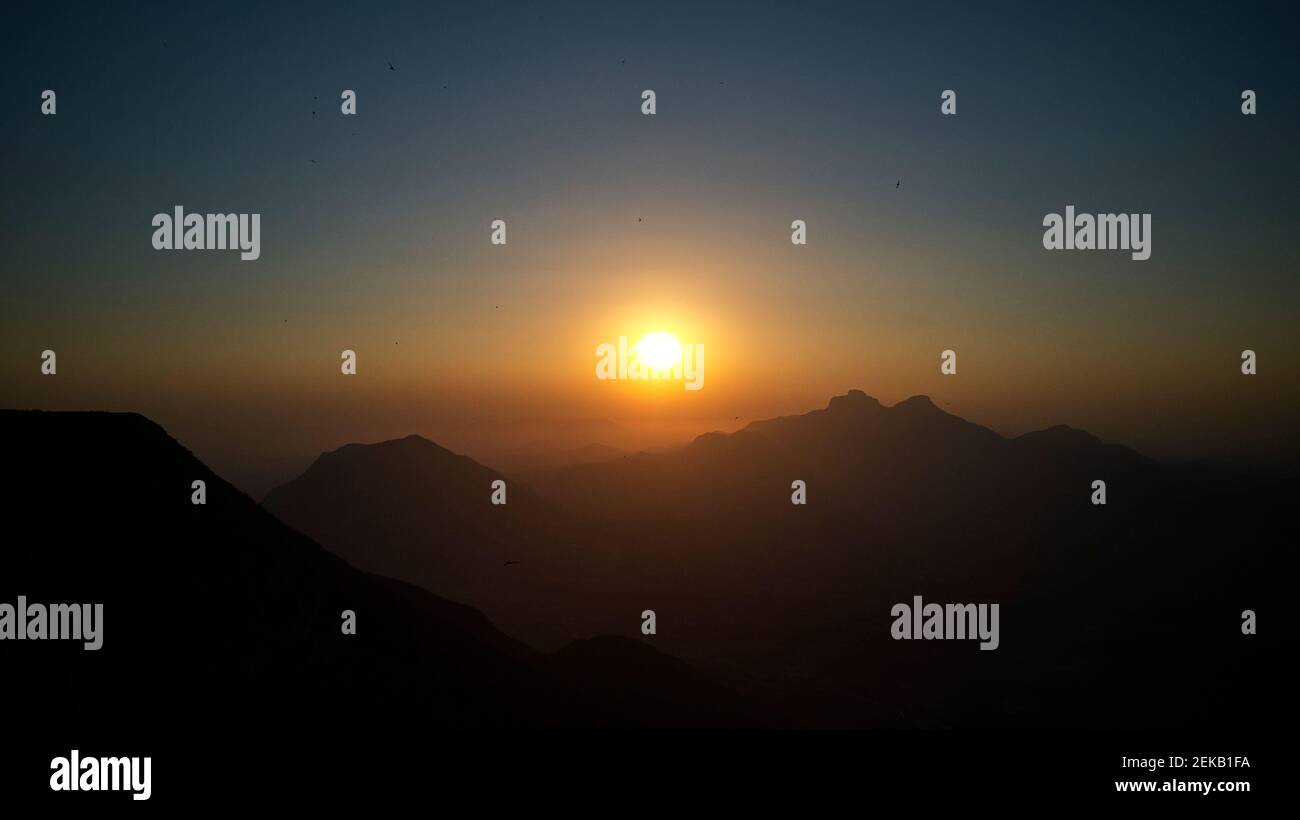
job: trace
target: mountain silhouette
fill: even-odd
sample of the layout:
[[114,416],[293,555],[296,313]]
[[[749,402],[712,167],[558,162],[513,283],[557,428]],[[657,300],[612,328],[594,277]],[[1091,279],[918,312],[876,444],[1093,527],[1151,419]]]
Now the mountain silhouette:
[[[281,522],[208,469],[153,422],[135,414],[0,411],[6,458],[2,489],[10,532],[0,553],[0,602],[103,603],[103,648],[92,653],[65,641],[5,641],[6,669],[20,670],[24,691],[39,692],[42,703],[82,703],[93,692],[94,708],[32,711],[52,739],[71,726],[87,737],[97,726],[124,738],[183,732],[257,732],[268,723],[306,733],[500,727],[710,727],[752,725],[747,707],[732,692],[652,647],[615,637],[588,642],[566,653],[545,655],[502,633],[480,612],[401,581],[362,572]],[[406,441],[396,446],[421,449],[436,465],[459,465],[456,458],[426,442]],[[194,481],[206,481],[206,504],[191,503]],[[343,611],[356,613],[356,635],[344,635]],[[379,488],[358,489],[367,503],[383,498]],[[325,457],[314,468],[329,472],[332,459]],[[174,725],[166,716],[183,714],[185,725]],[[530,509],[522,492],[519,509]]]
[[602,464],[580,465],[554,473],[538,490],[574,511],[638,519],[672,516],[689,520],[712,516],[720,505],[743,513],[752,521],[767,521],[776,501],[788,502],[792,480],[806,481],[816,515],[863,516],[879,521],[881,514],[925,502],[939,490],[951,488],[946,504],[972,505],[990,481],[1022,477],[1033,484],[1063,475],[1060,469],[1040,470],[1068,452],[1078,470],[1101,469],[1112,482],[1139,469],[1145,460],[1126,448],[1096,444],[1081,453],[1073,436],[1062,436],[1056,429],[1012,439],[942,411],[925,396],[916,396],[887,408],[858,389],[832,399],[826,408],[801,415],[754,422],[734,434],[707,433],[679,451]]
[[507,559],[530,563],[540,555],[534,546],[543,531],[550,540],[559,537],[566,521],[527,486],[507,481],[505,504],[493,504],[493,483],[506,477],[465,456],[454,453],[426,439],[416,436],[369,445],[349,445],[320,456],[300,477],[267,493],[262,506],[360,568],[416,582],[435,592],[446,593],[493,586],[502,580],[500,569]]
[[[718,675],[791,725],[1120,727],[1182,725],[1198,698],[1227,698],[1237,684],[1227,669],[1260,669],[1262,640],[1239,633],[1241,611],[1267,605],[1270,544],[1260,529],[1240,527],[1236,512],[1245,504],[1262,521],[1281,521],[1295,481],[1226,476],[1164,465],[1065,425],[1011,438],[943,411],[922,395],[888,406],[855,389],[806,414],[753,422],[735,433],[706,433],[682,448],[543,472],[512,513],[487,508],[488,469],[430,448],[405,447],[377,473],[360,467],[384,460],[377,454],[341,463],[323,492],[311,472],[268,495],[266,507],[351,559],[371,553],[390,573],[421,586],[459,585],[458,595],[531,644],[552,647],[575,635],[605,632],[636,637],[628,607],[656,609],[662,627],[654,644]],[[1005,614],[1000,649],[890,639],[890,606],[920,593],[930,602],[998,602]],[[551,574],[514,574],[491,589],[438,570],[450,557],[420,564],[419,556],[445,516],[438,492],[464,501],[453,530],[466,563],[498,551],[504,532]],[[402,498],[341,503],[339,492],[370,483]],[[795,480],[806,482],[807,504],[790,503]],[[1092,503],[1096,480],[1106,482],[1106,504]],[[367,532],[385,517],[383,539]]]

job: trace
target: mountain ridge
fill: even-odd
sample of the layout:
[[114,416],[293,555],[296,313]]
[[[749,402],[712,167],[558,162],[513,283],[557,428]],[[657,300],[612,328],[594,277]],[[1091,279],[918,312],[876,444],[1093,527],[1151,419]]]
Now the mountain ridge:
[[[1262,663],[1259,655],[1232,635],[1242,603],[1267,575],[1263,530],[1243,533],[1232,511],[1242,503],[1276,516],[1287,498],[1285,487],[1178,470],[1064,424],[1010,438],[951,414],[919,395],[886,407],[862,391],[850,391],[805,414],[755,421],[732,433],[709,432],[676,449],[539,472],[530,486],[546,518],[520,517],[529,552],[519,564],[479,567],[468,580],[422,559],[435,533],[455,561],[478,554],[510,509],[486,506],[487,488],[467,477],[468,503],[482,513],[468,530],[452,531],[425,516],[435,486],[389,480],[386,491],[405,497],[397,506],[372,506],[364,493],[345,504],[304,491],[289,523],[336,539],[342,553],[387,561],[387,572],[475,605],[526,643],[580,657],[575,639],[594,633],[637,637],[637,612],[654,608],[660,628],[653,645],[705,670],[767,707],[778,722],[804,726],[995,725],[1072,727],[1176,725],[1201,697],[1223,697],[1236,684],[1223,670]],[[928,601],[997,602],[1003,606],[1005,638],[996,652],[937,649],[889,639],[890,607],[919,593]],[[1157,680],[1170,691],[1154,706],[1123,684],[1133,676]],[[1224,649],[1208,669],[1195,648],[1206,634]],[[408,513],[376,539],[370,523],[392,509]],[[1108,486],[1105,504],[1096,503],[1096,480]]]
[[[95,653],[65,652],[45,642],[22,641],[5,648],[30,684],[71,702],[86,678],[113,708],[103,719],[116,726],[118,714],[165,714],[195,701],[208,703],[214,731],[268,719],[314,725],[342,701],[365,704],[365,715],[379,727],[389,717],[431,726],[728,726],[753,725],[741,699],[691,668],[682,676],[678,660],[611,644],[609,663],[577,669],[502,632],[485,613],[402,580],[363,572],[278,519],[209,469],[155,422],[139,414],[0,410],[7,461],[0,487],[11,520],[33,522],[30,532],[19,529],[0,552],[0,601],[24,594],[33,600],[101,602],[105,613],[104,647]],[[628,697],[640,669],[664,665],[665,687]],[[340,627],[343,612],[355,612],[356,634],[346,634]],[[205,504],[191,503],[194,481],[205,481]]]

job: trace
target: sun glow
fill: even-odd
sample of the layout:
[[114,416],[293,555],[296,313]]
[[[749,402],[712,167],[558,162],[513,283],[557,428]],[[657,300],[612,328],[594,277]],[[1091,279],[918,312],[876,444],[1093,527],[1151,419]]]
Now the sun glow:
[[644,365],[657,369],[671,368],[682,364],[682,347],[679,341],[670,333],[659,331],[655,331],[645,334],[637,344],[635,348],[639,359]]

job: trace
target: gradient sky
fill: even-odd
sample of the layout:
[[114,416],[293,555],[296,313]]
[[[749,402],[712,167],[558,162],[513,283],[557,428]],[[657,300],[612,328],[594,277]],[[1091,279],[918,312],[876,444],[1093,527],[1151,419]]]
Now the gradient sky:
[[[1132,5],[680,3],[496,4],[264,9],[255,4],[57,7],[8,15],[0,49],[0,239],[0,406],[132,410],[150,415],[217,469],[416,432],[453,444],[592,419],[617,422],[622,446],[657,443],[824,405],[831,395],[858,387],[888,403],[926,392],[943,408],[1010,435],[1064,422],[1160,457],[1295,457],[1300,409],[1296,248],[1300,70],[1282,8],[1184,4],[1175,15]],[[706,388],[697,392],[595,380],[595,345],[656,329],[706,345]],[[150,218],[179,204],[192,211],[262,213],[262,259],[243,263],[234,252],[155,252]],[[1041,219],[1071,203],[1081,211],[1152,213],[1153,257],[1140,263],[1119,252],[1045,252]],[[1239,375],[1241,349],[1259,352],[1260,375]],[[959,375],[939,376],[939,352],[957,350]],[[338,374],[342,349],[358,351],[359,376]],[[59,375],[41,377],[39,352],[57,350]],[[939,115],[940,91],[958,91],[958,116]],[[488,224],[508,220],[509,245],[491,246]],[[339,114],[341,89],[357,90],[358,116]],[[1259,115],[1240,115],[1241,89],[1258,92]],[[789,223],[808,221],[809,245],[791,246]],[[40,92],[58,91],[58,115],[40,115]],[[657,91],[658,114],[641,116],[640,92]]]

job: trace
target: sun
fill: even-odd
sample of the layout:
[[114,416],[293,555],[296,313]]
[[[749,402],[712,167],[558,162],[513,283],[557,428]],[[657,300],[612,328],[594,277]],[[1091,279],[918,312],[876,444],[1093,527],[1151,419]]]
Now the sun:
[[665,369],[680,365],[682,361],[682,346],[673,334],[661,331],[654,331],[643,336],[635,347],[639,359],[645,366],[656,369]]

